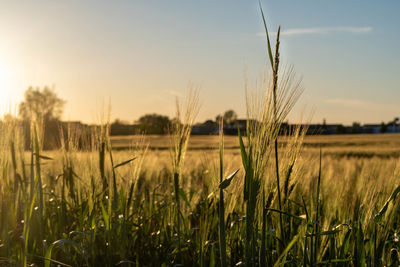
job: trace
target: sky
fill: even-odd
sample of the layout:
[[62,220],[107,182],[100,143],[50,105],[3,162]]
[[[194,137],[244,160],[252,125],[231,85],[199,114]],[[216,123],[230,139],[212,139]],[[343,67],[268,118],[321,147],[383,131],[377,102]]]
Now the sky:
[[[245,79],[251,89],[256,88],[265,72],[270,70],[266,49],[266,37],[257,0],[201,0],[131,0],[97,1],[62,0],[10,1],[0,0],[0,117],[9,110],[14,114],[28,86],[40,87],[49,86],[66,102],[63,119],[96,123],[105,106],[111,103],[111,120],[118,118],[132,123],[146,113],[158,113],[173,117],[175,110],[175,98],[184,96],[190,87],[199,87],[201,107],[197,120],[214,119],[216,115],[230,109],[235,110],[241,118],[245,118]],[[302,80],[303,93],[289,117],[289,123],[311,118],[312,122],[320,123],[325,119],[327,123],[374,123],[387,122],[400,115],[400,51],[398,47],[400,40],[400,1],[336,0],[261,0],[268,26],[273,38],[279,24],[282,28],[281,49],[281,63],[294,67],[296,73]]]

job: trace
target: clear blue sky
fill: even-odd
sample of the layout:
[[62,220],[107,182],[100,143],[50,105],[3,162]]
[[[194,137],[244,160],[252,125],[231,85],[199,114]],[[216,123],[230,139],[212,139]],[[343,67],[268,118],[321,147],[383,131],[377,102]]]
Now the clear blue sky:
[[[54,86],[57,93],[67,101],[64,119],[95,122],[102,108],[102,103],[111,99],[112,109],[112,119],[118,118],[132,122],[141,115],[154,112],[174,116],[174,95],[183,95],[190,82],[201,87],[200,95],[202,107],[197,120],[202,121],[228,109],[235,109],[242,118],[245,114],[244,79],[245,68],[250,84],[254,84],[263,72],[268,69],[264,31],[257,1],[232,0],[228,1],[195,1],[191,0],[137,1],[120,0],[108,1],[45,1],[0,1],[0,112],[4,112],[10,105],[15,106],[23,97],[24,90],[29,86]],[[262,2],[271,33],[281,24],[283,30],[281,55],[283,62],[294,65],[297,74],[303,77],[304,93],[290,116],[291,121],[297,121],[303,110],[313,110],[313,122],[321,122],[324,117],[328,123],[342,123],[349,124],[354,121],[365,123],[387,121],[400,114],[400,52],[398,48],[400,41],[400,1],[275,0]]]

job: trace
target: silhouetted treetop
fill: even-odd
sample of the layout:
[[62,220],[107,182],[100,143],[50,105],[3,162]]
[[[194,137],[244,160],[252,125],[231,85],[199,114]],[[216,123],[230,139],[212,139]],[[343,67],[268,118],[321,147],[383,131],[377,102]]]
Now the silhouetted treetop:
[[145,132],[147,134],[166,134],[171,123],[170,119],[166,116],[161,115],[157,114],[147,114],[141,117],[140,117],[137,123],[137,125],[141,131]]
[[[228,110],[224,112],[223,117],[223,121],[224,125],[232,125],[236,122],[238,117],[236,112],[233,110]],[[216,122],[219,123],[221,115],[217,115],[216,118]]]
[[20,103],[19,108],[19,116],[25,120],[29,120],[33,118],[41,118],[45,120],[56,119],[60,119],[64,107],[65,101],[57,96],[57,95],[53,90],[48,87],[41,89],[38,87],[29,87],[25,92],[24,97],[24,101]]

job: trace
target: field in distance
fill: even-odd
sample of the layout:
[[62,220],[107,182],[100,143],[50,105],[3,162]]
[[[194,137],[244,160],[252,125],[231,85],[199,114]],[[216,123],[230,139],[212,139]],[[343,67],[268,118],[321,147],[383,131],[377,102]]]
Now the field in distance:
[[[319,153],[320,146],[325,155],[329,155],[335,157],[355,157],[364,158],[379,157],[383,158],[394,157],[400,157],[400,134],[354,134],[352,135],[324,135],[306,136],[303,147],[303,153]],[[189,150],[211,150],[218,149],[219,139],[218,135],[194,135],[190,137],[189,146]],[[166,135],[146,135],[145,142],[149,144],[149,150],[168,150],[171,144],[170,137]],[[138,135],[133,135],[129,136],[111,136],[111,142],[114,149],[125,149],[135,145],[143,137]],[[239,144],[237,136],[224,136],[226,153],[239,153]],[[285,137],[280,138],[282,146],[285,142]]]

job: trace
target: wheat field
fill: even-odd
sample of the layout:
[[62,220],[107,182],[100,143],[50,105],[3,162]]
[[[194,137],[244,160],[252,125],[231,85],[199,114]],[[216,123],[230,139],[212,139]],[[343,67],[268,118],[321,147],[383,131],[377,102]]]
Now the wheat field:
[[29,119],[29,125],[11,117],[0,126],[0,266],[264,266],[399,266],[399,234],[400,204],[398,200],[400,189],[400,135],[358,135],[306,136],[307,127],[295,127],[288,133],[282,133],[282,126],[302,92],[301,81],[295,74],[292,67],[280,68],[280,26],[277,31],[275,47],[271,45],[262,7],[259,2],[267,39],[267,53],[271,69],[270,75],[258,83],[254,94],[246,83],[246,129],[244,137],[239,129],[237,136],[223,136],[223,117],[219,120],[220,132],[218,136],[195,136],[190,134],[199,109],[198,91],[191,89],[184,103],[177,102],[175,117],[166,136],[110,136],[110,121],[104,120],[96,126],[86,130],[75,127],[60,128],[59,150],[45,150],[45,119],[40,112]]
[[[221,250],[219,246],[220,174],[220,136],[191,136],[180,175],[179,191],[181,227],[178,237],[176,220],[177,212],[171,156],[170,136],[158,136],[108,137],[107,133],[98,133],[97,144],[85,151],[73,145],[77,135],[70,132],[69,145],[58,151],[42,151],[39,146],[31,152],[24,151],[22,142],[10,142],[18,131],[17,125],[8,125],[3,130],[0,159],[2,171],[1,196],[1,260],[6,265],[112,266],[116,264],[130,266],[168,266],[173,265],[220,266]],[[394,135],[306,136],[293,165],[291,159],[293,141],[291,137],[280,137],[279,146],[282,204],[279,209],[273,160],[266,165],[264,187],[267,194],[265,201],[265,265],[310,266],[312,261],[319,265],[352,266],[382,266],[396,263],[398,245],[397,226],[399,205],[395,198],[398,190],[400,171],[398,148],[400,136]],[[238,172],[223,191],[226,264],[231,266],[243,264],[245,256],[245,226],[246,204],[243,197],[245,169],[243,167],[238,136],[224,136],[222,177],[226,177],[239,168]],[[253,244],[259,252],[263,215],[256,213],[255,220],[257,243]],[[279,214],[283,215],[283,232],[280,227]],[[261,259],[259,254],[254,256],[256,266]],[[286,182],[289,165],[291,169],[290,180]],[[110,146],[103,150],[101,145],[103,141]],[[260,198],[255,205],[262,205]]]

